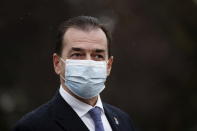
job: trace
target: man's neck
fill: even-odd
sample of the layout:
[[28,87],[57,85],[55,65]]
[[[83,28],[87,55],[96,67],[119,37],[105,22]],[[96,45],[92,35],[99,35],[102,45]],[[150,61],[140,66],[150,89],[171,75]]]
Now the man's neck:
[[98,99],[98,96],[92,97],[94,98],[86,99],[82,98],[78,96],[73,93],[64,85],[62,85],[63,89],[69,93],[71,95],[81,101],[92,106],[95,106]]

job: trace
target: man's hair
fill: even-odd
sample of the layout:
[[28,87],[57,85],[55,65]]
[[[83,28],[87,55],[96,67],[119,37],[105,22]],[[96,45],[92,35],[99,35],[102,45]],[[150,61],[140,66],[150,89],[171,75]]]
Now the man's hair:
[[63,47],[63,37],[67,30],[72,27],[75,28],[80,29],[84,31],[88,31],[99,28],[105,33],[107,40],[108,54],[109,58],[111,55],[111,51],[110,47],[112,40],[111,33],[97,18],[89,16],[78,16],[76,17],[75,17],[63,22],[59,27],[57,34],[57,39],[56,43],[55,52],[56,53],[61,56],[62,51]]

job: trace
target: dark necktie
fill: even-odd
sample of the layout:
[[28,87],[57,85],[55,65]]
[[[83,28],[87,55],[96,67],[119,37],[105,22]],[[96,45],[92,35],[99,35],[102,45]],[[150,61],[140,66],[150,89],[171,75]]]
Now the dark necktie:
[[98,107],[94,107],[96,108],[92,108],[89,112],[90,115],[94,122],[95,127],[95,131],[104,131],[103,122],[102,124],[101,115],[101,109]]

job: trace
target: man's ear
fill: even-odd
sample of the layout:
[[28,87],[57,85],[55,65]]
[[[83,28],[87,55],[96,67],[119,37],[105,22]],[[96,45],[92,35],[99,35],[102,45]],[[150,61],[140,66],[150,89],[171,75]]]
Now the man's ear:
[[62,69],[61,68],[62,66],[60,58],[55,52],[53,55],[53,63],[54,69],[57,75],[60,75]]
[[109,76],[112,68],[113,60],[113,56],[112,56],[108,59],[107,68],[107,75]]

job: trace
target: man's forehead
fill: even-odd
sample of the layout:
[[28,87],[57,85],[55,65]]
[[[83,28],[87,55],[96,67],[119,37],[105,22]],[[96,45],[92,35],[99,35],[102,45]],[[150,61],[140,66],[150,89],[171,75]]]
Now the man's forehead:
[[102,29],[98,28],[94,28],[90,30],[84,30],[72,27],[68,29],[65,33],[63,37],[63,43],[68,43],[66,44],[72,43],[70,44],[75,43],[81,43],[79,42],[84,43],[82,42],[87,43],[95,43],[107,45],[107,39],[105,34]]

